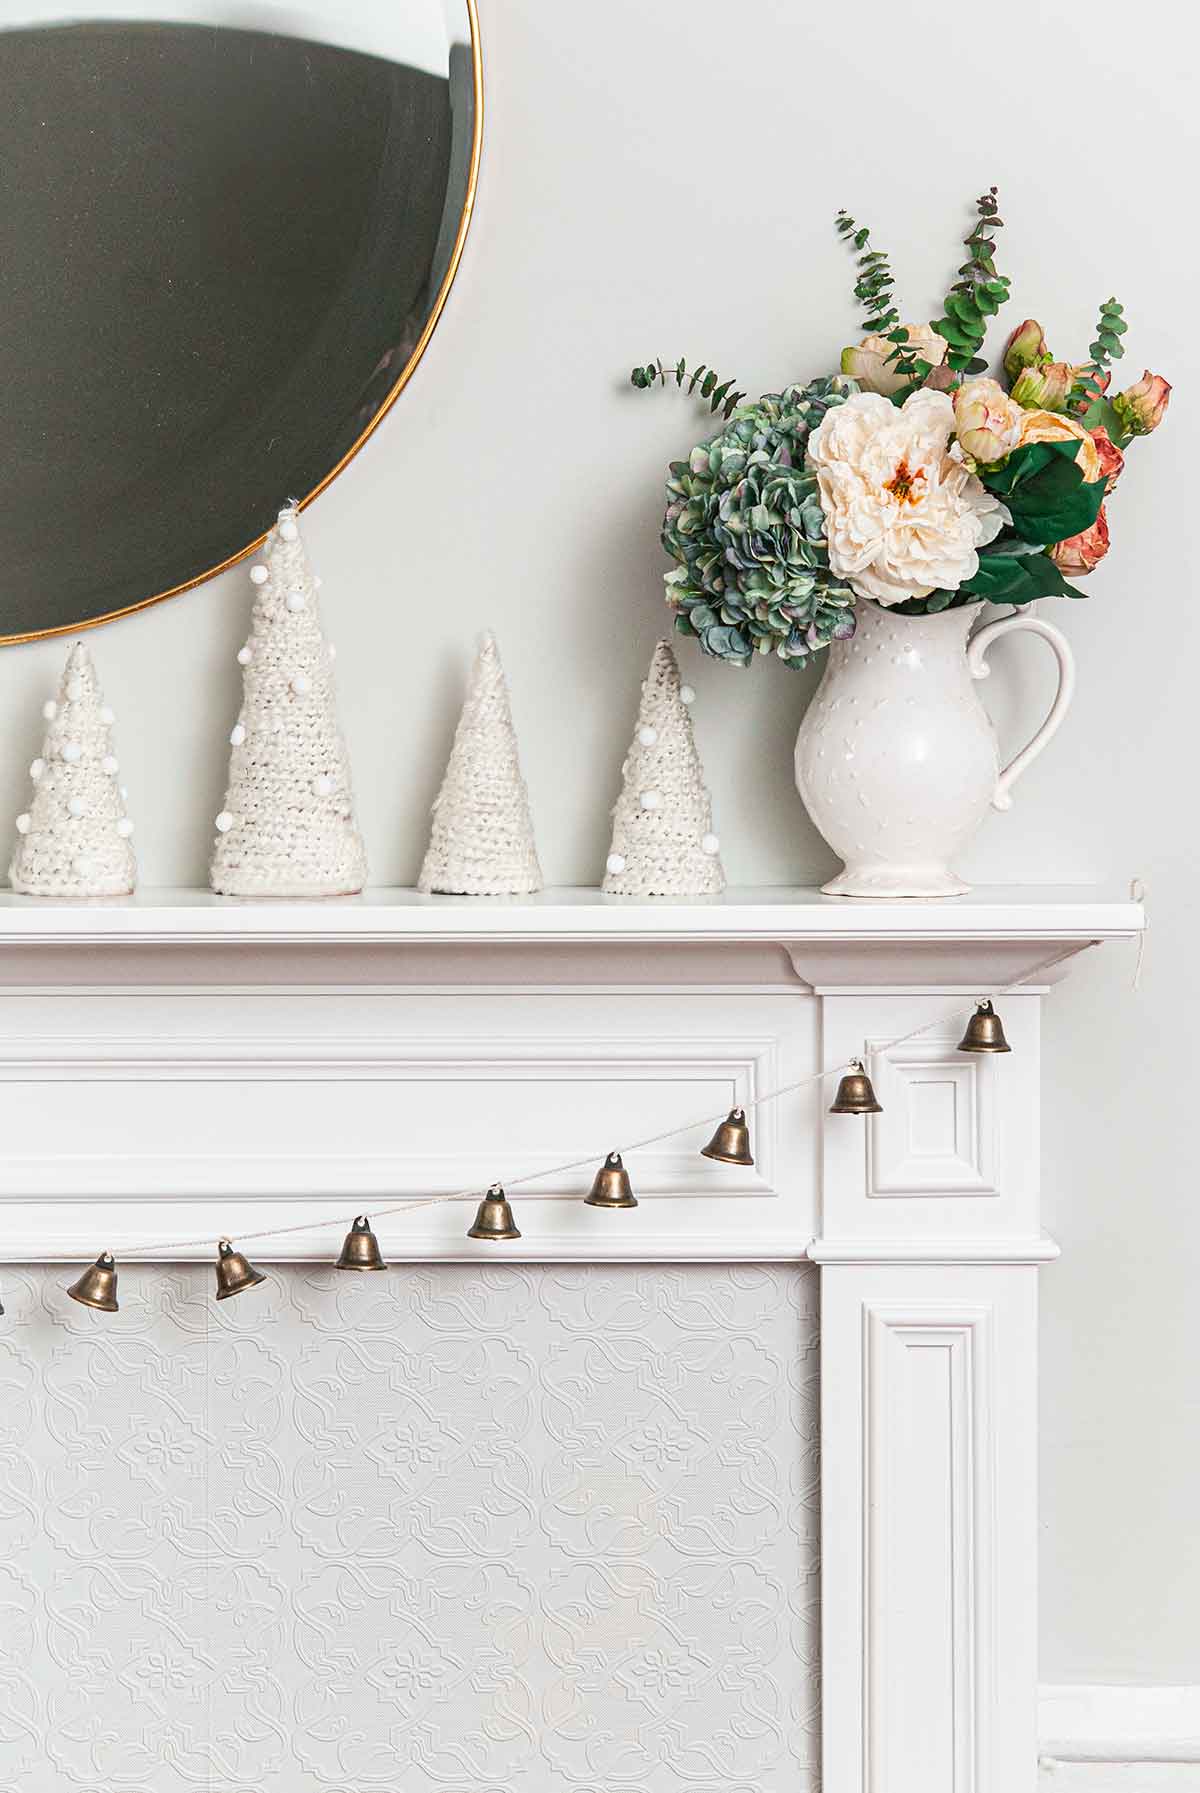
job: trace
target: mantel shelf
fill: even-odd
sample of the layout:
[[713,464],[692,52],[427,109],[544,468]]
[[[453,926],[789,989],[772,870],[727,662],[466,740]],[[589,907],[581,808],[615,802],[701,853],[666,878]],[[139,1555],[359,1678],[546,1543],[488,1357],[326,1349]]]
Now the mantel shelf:
[[941,942],[1129,940],[1145,927],[1143,907],[1115,889],[1087,887],[984,887],[958,899],[931,901],[858,901],[826,897],[813,887],[732,887],[720,898],[642,900],[607,897],[594,888],[553,888],[530,898],[427,897],[407,888],[377,888],[355,897],[317,901],[224,899],[202,889],[146,889],[129,898],[71,902],[29,898],[0,891],[0,947],[233,944],[325,945],[447,943],[460,944],[702,943]]

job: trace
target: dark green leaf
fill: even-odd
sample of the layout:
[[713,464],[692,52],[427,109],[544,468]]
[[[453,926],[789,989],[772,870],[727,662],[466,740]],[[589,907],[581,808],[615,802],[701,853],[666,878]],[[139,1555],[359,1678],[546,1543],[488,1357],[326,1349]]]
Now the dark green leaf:
[[981,558],[978,572],[960,586],[959,590],[999,603],[1026,604],[1049,595],[1080,595],[1069,585],[1048,555],[1043,553],[1029,556],[1012,556],[998,555]]
[[1028,541],[1052,544],[1085,531],[1094,523],[1105,494],[1105,482],[1099,479],[1088,485],[1074,461],[1057,457],[1034,476],[1019,483],[1006,500],[1015,531]]
[[1030,443],[1013,451],[1002,466],[981,469],[980,477],[989,490],[1003,496],[1013,491],[1017,485],[1033,477],[1054,461],[1064,459],[1073,464],[1078,448],[1078,441],[1063,441]]

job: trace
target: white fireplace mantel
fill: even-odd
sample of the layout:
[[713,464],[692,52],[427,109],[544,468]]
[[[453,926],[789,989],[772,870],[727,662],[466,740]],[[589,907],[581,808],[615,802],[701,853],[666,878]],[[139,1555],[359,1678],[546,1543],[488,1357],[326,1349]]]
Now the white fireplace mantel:
[[[1139,936],[1142,909],[1117,892],[1062,889],[984,890],[948,903],[856,903],[785,889],[731,891],[721,900],[638,902],[557,890],[532,900],[433,899],[387,890],[326,903],[235,902],[192,891],[149,891],[126,901],[62,905],[0,895],[0,1082],[7,1121],[0,1150],[0,1259],[74,1261],[160,1243],[159,1257],[207,1258],[218,1235],[244,1240],[255,1259],[330,1261],[349,1217],[411,1197],[486,1187],[689,1123],[681,1135],[626,1157],[641,1205],[626,1213],[583,1206],[592,1168],[513,1191],[522,1240],[497,1247],[465,1239],[473,1196],[377,1221],[390,1261],[815,1261],[821,1274],[823,1727],[826,1793],[1032,1793],[1036,1774],[1036,1293],[1039,1270],[1056,1252],[1041,1230],[1038,1139],[1040,1006],[1078,951]],[[884,1112],[867,1120],[827,1115],[832,1080],[768,1103],[753,1113],[754,1167],[736,1170],[699,1157],[707,1117],[865,1052]],[[959,1053],[964,1005],[1021,978],[999,1005],[1013,1052],[1001,1058]],[[260,1229],[303,1222],[306,1230],[257,1244]]]

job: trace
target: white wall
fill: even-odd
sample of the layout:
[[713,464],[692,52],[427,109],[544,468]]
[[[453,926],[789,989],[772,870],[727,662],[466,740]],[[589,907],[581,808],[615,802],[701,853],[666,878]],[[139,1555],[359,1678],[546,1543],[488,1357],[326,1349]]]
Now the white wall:
[[[1196,415],[1196,264],[1190,172],[1195,31],[1180,7],[1013,3],[1000,11],[803,6],[792,1],[482,0],[489,119],[479,209],[462,272],[428,356],[391,420],[310,515],[375,881],[412,883],[475,632],[493,625],[507,662],[547,878],[595,882],[638,678],[665,620],[657,538],[662,466],[703,431],[702,418],[677,396],[632,394],[627,367],[657,352],[709,358],[754,391],[827,368],[857,326],[831,214],[845,204],[891,249],[909,316],[931,315],[978,192],[997,180],[1007,221],[1001,256],[1015,283],[1010,321],[1036,312],[1060,354],[1084,350],[1097,303],[1115,289],[1130,313],[1129,377],[1148,364],[1179,382],[1168,425],[1135,453],[1110,513],[1115,545],[1084,606],[1058,605],[1081,662],[1080,697],[1065,731],[1019,790],[1013,814],[990,821],[964,869],[983,882],[1150,880],[1153,935],[1140,993],[1119,953],[1084,964],[1051,1007],[1045,1170],[1065,1260],[1046,1275],[1044,1678],[1200,1681],[1200,1552],[1191,1549],[1200,1476],[1195,1281],[1200,1224],[1183,1120],[1200,1077],[1188,1019],[1198,982],[1188,944],[1197,619],[1194,561],[1180,538],[1194,507],[1188,449]],[[93,643],[117,718],[146,882],[200,882],[221,787],[249,587],[238,574],[98,633]],[[729,874],[737,882],[813,882],[832,865],[790,785],[791,741],[812,680],[770,663],[743,675],[684,651]],[[4,729],[0,813],[15,813],[64,645],[56,642],[0,653]],[[1051,671],[1032,642],[1001,648],[988,694],[1006,741],[1019,742],[1046,701]]]

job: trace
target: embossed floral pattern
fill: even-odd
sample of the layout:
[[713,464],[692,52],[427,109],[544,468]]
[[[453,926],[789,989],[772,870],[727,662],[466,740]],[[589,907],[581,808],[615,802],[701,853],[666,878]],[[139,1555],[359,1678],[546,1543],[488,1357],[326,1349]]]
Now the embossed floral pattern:
[[812,1793],[817,1785],[817,1379],[814,1278],[807,1269],[419,1267],[358,1281],[321,1269],[277,1270],[262,1291],[216,1308],[205,1269],[121,1267],[121,1314],[97,1316],[65,1300],[62,1269],[6,1271],[0,1339],[0,1784],[6,1793],[642,1793]]

